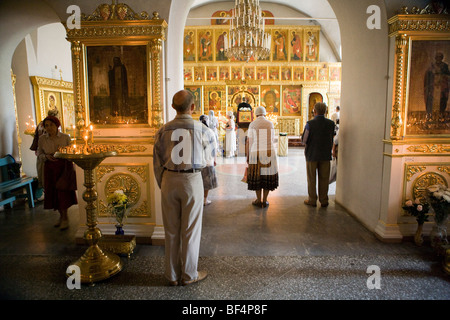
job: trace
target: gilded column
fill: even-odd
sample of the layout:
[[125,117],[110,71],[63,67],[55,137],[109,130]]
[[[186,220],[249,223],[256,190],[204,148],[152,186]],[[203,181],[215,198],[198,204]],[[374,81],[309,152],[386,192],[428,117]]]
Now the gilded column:
[[81,61],[81,43],[78,41],[72,41],[71,44],[73,73],[74,91],[75,114],[76,120],[76,127],[79,129],[84,126],[84,118],[83,116],[85,111],[82,102],[82,90],[81,85],[82,81],[81,66],[82,62]]
[[405,66],[405,48],[407,43],[407,39],[406,35],[402,34],[396,36],[396,56],[395,77],[394,100],[394,104],[392,109],[391,128],[391,140],[398,140],[402,139],[403,119],[404,118],[402,105],[403,103],[404,82]]
[[157,128],[161,127],[163,124],[163,112],[161,102],[161,57],[162,43],[162,39],[158,38],[159,39],[152,39],[150,42],[151,50],[152,82],[152,107],[151,111],[152,113],[151,126]]
[[[20,130],[19,126],[18,113],[15,88],[17,78],[16,77],[11,68],[12,87],[13,91],[14,106],[16,121],[16,130],[18,142],[19,161],[22,162],[22,153],[21,148],[22,140],[20,136]],[[23,170],[23,166],[20,166],[20,172],[22,176],[24,174]]]

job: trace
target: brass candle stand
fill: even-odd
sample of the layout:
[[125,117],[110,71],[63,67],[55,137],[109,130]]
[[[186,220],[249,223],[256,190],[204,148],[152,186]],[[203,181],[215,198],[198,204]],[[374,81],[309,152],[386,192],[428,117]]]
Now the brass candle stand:
[[[83,194],[83,198],[86,202],[87,229],[83,235],[89,246],[82,257],[72,264],[80,267],[81,279],[81,283],[88,283],[92,284],[98,281],[104,280],[111,277],[121,271],[123,267],[120,257],[113,253],[103,250],[99,247],[98,243],[102,236],[101,230],[96,227],[97,223],[97,208],[95,202],[97,199],[97,193],[94,187],[94,169],[107,157],[118,155],[116,151],[110,151],[91,153],[84,152],[82,153],[69,152],[71,147],[66,147],[67,149],[62,149],[55,153],[55,157],[72,161],[84,170],[84,185],[86,189]],[[66,275],[71,277],[71,274]]]

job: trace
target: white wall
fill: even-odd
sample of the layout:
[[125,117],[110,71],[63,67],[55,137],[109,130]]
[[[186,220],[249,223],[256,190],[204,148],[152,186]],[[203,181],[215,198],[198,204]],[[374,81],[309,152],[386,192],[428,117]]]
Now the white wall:
[[0,39],[2,43],[0,53],[0,157],[11,154],[17,159],[19,158],[17,134],[13,95],[11,80],[12,57],[16,48],[26,35],[42,25],[58,21],[56,14],[51,10],[45,2],[38,0],[33,1],[21,0],[2,0],[0,3]]
[[[383,141],[385,129],[385,120],[388,83],[388,53],[389,55],[387,20],[384,1],[366,0],[357,1],[345,0],[329,0],[330,3],[338,18],[341,31],[342,49],[342,78],[339,162],[336,201],[344,206],[366,226],[373,231],[380,215],[382,189],[383,165]],[[366,23],[369,16],[366,12],[369,5],[378,5],[381,10],[381,29],[368,29]]]
[[166,121],[172,120],[175,117],[176,113],[172,107],[171,109],[172,97],[178,91],[184,89],[183,68],[183,46],[182,48],[184,30],[186,19],[190,9],[193,0],[172,0],[172,2],[168,19],[168,29],[165,55],[166,77],[166,103],[164,112]]
[[49,78],[53,78],[53,74],[52,70],[57,65],[57,72],[56,77],[59,81],[61,75],[59,71],[61,68],[62,74],[62,80],[72,82],[72,71],[71,50],[70,43],[65,39],[66,33],[64,26],[60,23],[54,23],[38,28],[34,33],[36,33],[36,40],[31,44],[32,36],[27,37],[27,46],[29,62],[29,74]]
[[[62,74],[62,80],[72,82],[72,67],[70,43],[65,38],[66,34],[65,29],[61,23],[52,23],[39,28],[28,34],[15,50],[12,61],[12,69],[17,78],[16,85],[16,97],[18,113],[19,131],[21,139],[21,144],[22,166],[24,173],[30,176],[36,176],[35,153],[29,149],[32,142],[32,136],[23,134],[30,117],[36,121],[34,95],[32,85],[30,80],[30,76],[39,76],[41,77],[61,79]],[[58,72],[52,72],[56,64]]]

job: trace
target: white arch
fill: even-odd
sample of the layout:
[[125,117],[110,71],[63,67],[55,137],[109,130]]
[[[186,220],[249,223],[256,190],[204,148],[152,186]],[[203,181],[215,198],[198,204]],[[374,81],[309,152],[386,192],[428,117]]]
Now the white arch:
[[19,154],[16,127],[16,122],[13,93],[11,83],[11,64],[13,55],[16,48],[25,36],[40,26],[56,22],[60,22],[60,20],[53,10],[42,0],[29,1],[23,0],[5,0],[0,2],[0,38],[2,43],[0,53],[0,157],[10,154],[17,159]]

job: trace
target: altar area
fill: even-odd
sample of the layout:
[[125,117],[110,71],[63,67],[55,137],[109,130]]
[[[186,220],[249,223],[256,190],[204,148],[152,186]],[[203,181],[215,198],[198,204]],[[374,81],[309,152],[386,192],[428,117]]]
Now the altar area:
[[224,38],[229,33],[230,25],[229,20],[219,18],[231,16],[231,11],[221,9],[211,14],[210,25],[206,22],[202,25],[186,25],[183,36],[183,64],[184,88],[192,92],[196,100],[196,107],[193,113],[194,118],[213,111],[216,117],[224,116],[229,112],[233,112],[238,122],[237,107],[242,102],[247,102],[253,109],[259,106],[266,108],[268,118],[279,124],[281,132],[299,136],[302,132],[306,122],[313,117],[312,111],[316,102],[326,102],[329,117],[340,104],[342,62],[322,61],[319,52],[321,46],[322,36],[320,25],[276,25],[273,13],[267,10],[263,11],[265,18],[265,30],[272,36],[271,53],[267,58],[258,59],[253,57],[247,61],[236,58],[226,58],[225,53]]

